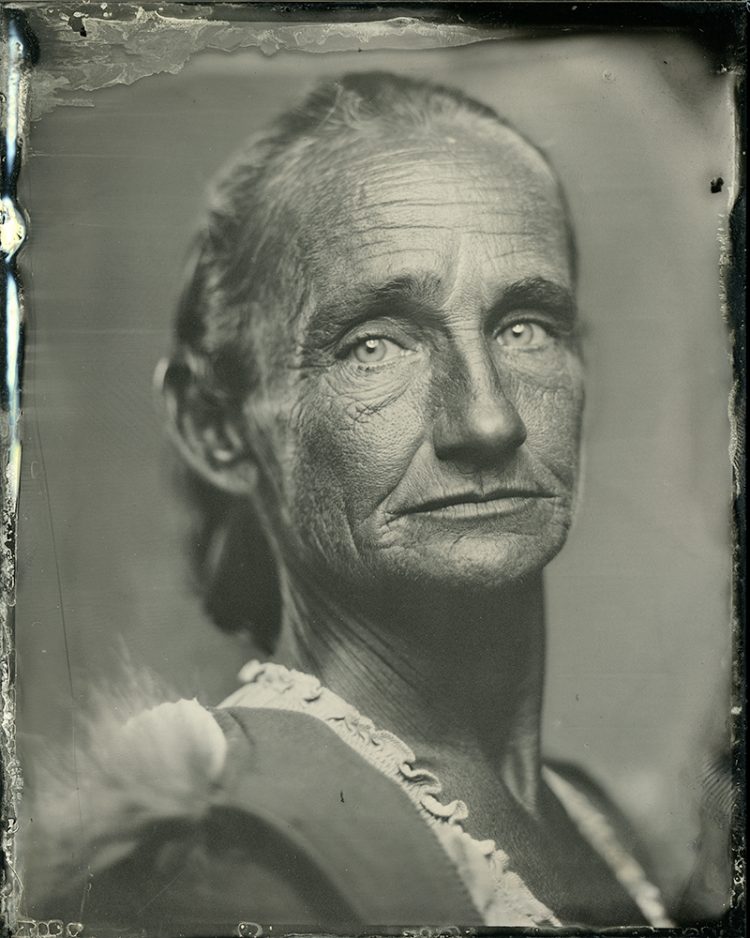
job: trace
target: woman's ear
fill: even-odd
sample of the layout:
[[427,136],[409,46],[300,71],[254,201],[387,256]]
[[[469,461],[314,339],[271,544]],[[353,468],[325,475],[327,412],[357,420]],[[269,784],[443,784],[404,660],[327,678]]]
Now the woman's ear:
[[233,495],[248,495],[254,490],[257,480],[257,468],[245,435],[240,406],[210,393],[196,377],[188,363],[164,359],[157,366],[154,378],[155,384],[164,401],[170,434],[183,457],[194,470],[211,484]]

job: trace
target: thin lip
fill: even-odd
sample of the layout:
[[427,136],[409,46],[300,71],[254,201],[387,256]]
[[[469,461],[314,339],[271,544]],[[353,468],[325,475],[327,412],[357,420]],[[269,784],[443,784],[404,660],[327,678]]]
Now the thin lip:
[[497,501],[517,499],[546,499],[554,497],[554,494],[546,491],[522,488],[508,488],[483,492],[469,491],[427,500],[418,504],[400,509],[397,514],[404,515],[433,512],[459,505],[472,504],[482,504]]

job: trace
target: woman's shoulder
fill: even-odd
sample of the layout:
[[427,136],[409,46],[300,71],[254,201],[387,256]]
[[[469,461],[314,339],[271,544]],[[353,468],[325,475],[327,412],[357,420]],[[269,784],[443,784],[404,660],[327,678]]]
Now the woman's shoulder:
[[[45,917],[71,915],[99,928],[129,924],[157,934],[163,925],[217,929],[249,920],[291,924],[425,922],[454,910],[471,919],[472,908],[443,851],[401,790],[314,717],[290,710],[236,706],[209,709],[194,700],[179,700],[145,708],[123,722],[100,712],[78,757],[75,778],[57,778],[36,785],[32,823],[24,847],[30,892],[43,897],[38,904]],[[435,902],[434,884],[442,882],[444,901]]]
[[[379,729],[308,675],[298,675],[276,666],[254,665],[244,674],[245,686],[217,709],[186,699],[125,707],[112,698],[100,702],[71,771],[51,773],[34,781],[31,814],[19,853],[25,860],[26,912],[33,917],[79,920],[96,933],[138,930],[148,935],[236,932],[239,922],[295,926],[357,927],[454,922],[460,925],[537,923],[554,920],[508,866],[508,857],[491,841],[475,841],[460,826],[467,807],[461,802],[441,803],[439,780],[415,764],[415,755],[395,736]],[[555,765],[545,770],[550,787],[607,862],[640,890],[646,881],[610,833],[615,808],[589,779],[569,766]]]

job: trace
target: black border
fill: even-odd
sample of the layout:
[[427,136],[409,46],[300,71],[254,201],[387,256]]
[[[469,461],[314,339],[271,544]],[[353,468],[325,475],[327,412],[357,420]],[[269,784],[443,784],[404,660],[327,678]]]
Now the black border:
[[[739,160],[738,194],[730,220],[731,245],[725,274],[726,314],[733,344],[734,391],[733,414],[736,421],[737,450],[734,454],[735,598],[734,706],[732,759],[737,796],[732,836],[734,882],[732,906],[721,920],[668,929],[648,927],[589,930],[488,928],[461,929],[461,935],[587,936],[714,936],[746,938],[746,841],[745,836],[746,736],[745,697],[747,685],[745,652],[747,539],[745,524],[746,502],[746,453],[743,430],[747,398],[747,361],[745,309],[746,275],[747,20],[750,2],[689,0],[643,0],[564,2],[557,0],[458,0],[451,2],[384,0],[377,2],[248,2],[220,3],[186,0],[180,3],[169,2],[169,16],[232,22],[315,22],[368,21],[401,16],[491,29],[524,28],[533,36],[564,37],[571,33],[669,31],[688,35],[705,51],[715,71],[735,70]],[[11,21],[23,38],[27,64],[43,63],[48,50],[53,59],[55,40],[35,14],[33,1],[1,10],[0,39],[4,44]],[[19,282],[16,258],[2,256],[0,291],[0,349],[5,374],[5,296],[10,276]],[[11,167],[2,152],[2,195],[15,201],[17,180],[21,166],[21,139],[16,162]],[[41,3],[37,6],[96,18],[102,15],[100,3]],[[166,4],[112,4],[108,7],[112,18],[126,18],[136,5],[156,12]],[[4,831],[13,826],[12,803],[3,784],[5,773],[0,776]],[[0,855],[0,899],[13,887],[13,872]],[[14,519],[5,517],[1,540],[13,550],[15,538]],[[368,935],[405,934],[404,930],[390,928],[362,933]],[[8,405],[7,389],[3,383],[0,404],[5,411]],[[6,924],[0,921],[0,936],[13,934]]]

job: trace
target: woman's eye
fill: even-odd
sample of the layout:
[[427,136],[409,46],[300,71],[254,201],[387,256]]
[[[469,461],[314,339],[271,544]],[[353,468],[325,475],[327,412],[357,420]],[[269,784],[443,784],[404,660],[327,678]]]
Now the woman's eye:
[[496,336],[497,341],[503,346],[519,348],[539,348],[549,344],[552,339],[551,333],[539,323],[531,321],[517,321],[499,331]]
[[392,340],[382,337],[368,337],[358,342],[350,349],[348,357],[359,363],[369,364],[382,362],[405,354],[407,350]]

